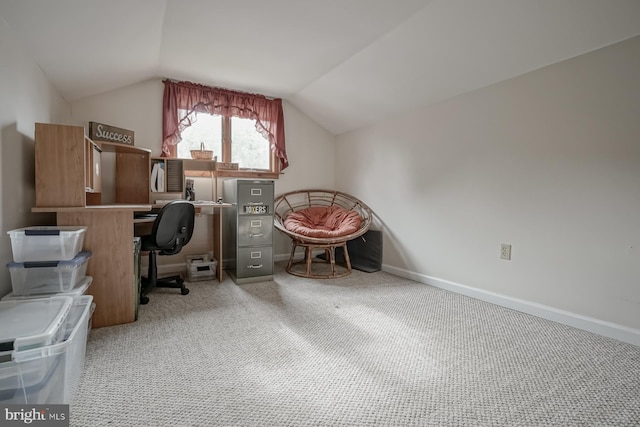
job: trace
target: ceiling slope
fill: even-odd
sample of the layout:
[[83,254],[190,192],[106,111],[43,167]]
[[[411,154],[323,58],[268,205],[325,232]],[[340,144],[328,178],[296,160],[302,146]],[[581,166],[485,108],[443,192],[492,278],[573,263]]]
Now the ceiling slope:
[[152,78],[172,78],[285,98],[335,135],[402,112],[429,105],[640,34],[640,0],[398,0],[391,2],[384,0],[244,0],[240,2],[209,0],[0,0],[0,14],[64,98],[71,101]]

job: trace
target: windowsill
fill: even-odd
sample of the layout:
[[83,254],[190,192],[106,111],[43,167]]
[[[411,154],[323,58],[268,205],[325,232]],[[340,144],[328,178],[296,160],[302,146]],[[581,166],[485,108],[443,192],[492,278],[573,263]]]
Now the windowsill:
[[223,171],[216,171],[216,175],[219,177],[226,177],[249,178],[255,178],[278,179],[280,174],[274,172],[262,171],[256,171],[234,170],[236,171],[228,170]]

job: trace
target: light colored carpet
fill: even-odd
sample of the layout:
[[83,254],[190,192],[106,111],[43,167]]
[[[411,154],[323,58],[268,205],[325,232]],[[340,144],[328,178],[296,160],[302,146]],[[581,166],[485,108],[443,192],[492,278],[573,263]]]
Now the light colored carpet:
[[150,304],[141,307],[139,320],[132,324],[92,330],[88,342],[85,371],[77,400],[71,407],[71,426],[432,426],[640,426],[640,348],[381,272],[367,273],[356,271],[346,278],[334,280],[307,280],[286,274],[278,262],[274,281],[236,286],[232,281],[191,283],[191,294],[182,297],[177,290],[159,289],[150,294]]

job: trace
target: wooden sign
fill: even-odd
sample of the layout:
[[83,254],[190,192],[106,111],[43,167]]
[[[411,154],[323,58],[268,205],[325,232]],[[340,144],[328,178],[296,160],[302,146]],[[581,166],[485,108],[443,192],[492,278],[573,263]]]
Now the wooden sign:
[[239,164],[237,163],[223,162],[217,162],[216,165],[216,170],[222,170],[220,171],[231,170],[238,170],[239,168]]
[[134,133],[133,131],[95,122],[89,122],[89,138],[95,141],[101,141],[126,145],[134,146]]

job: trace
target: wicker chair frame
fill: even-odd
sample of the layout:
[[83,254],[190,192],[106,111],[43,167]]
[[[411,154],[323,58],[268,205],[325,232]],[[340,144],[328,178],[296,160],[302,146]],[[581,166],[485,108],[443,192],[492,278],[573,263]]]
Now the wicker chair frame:
[[[346,243],[364,234],[370,227],[372,220],[372,211],[365,203],[351,195],[340,191],[321,189],[306,189],[286,193],[276,196],[274,203],[274,226],[281,232],[291,238],[292,244],[291,253],[286,269],[288,273],[301,277],[325,279],[343,277],[351,273],[352,269]],[[346,210],[358,212],[363,220],[359,229],[355,232],[344,236],[327,238],[311,237],[295,233],[285,228],[284,221],[291,213],[315,206],[320,207],[339,206]],[[344,252],[345,266],[337,266],[335,260],[335,251],[337,247],[342,247]],[[315,270],[311,267],[316,263],[329,264],[330,272]],[[305,254],[302,260],[295,260],[295,252],[298,247],[303,247]],[[321,249],[325,251],[325,259],[313,258],[314,249]],[[304,269],[297,268],[299,264],[304,264]]]

